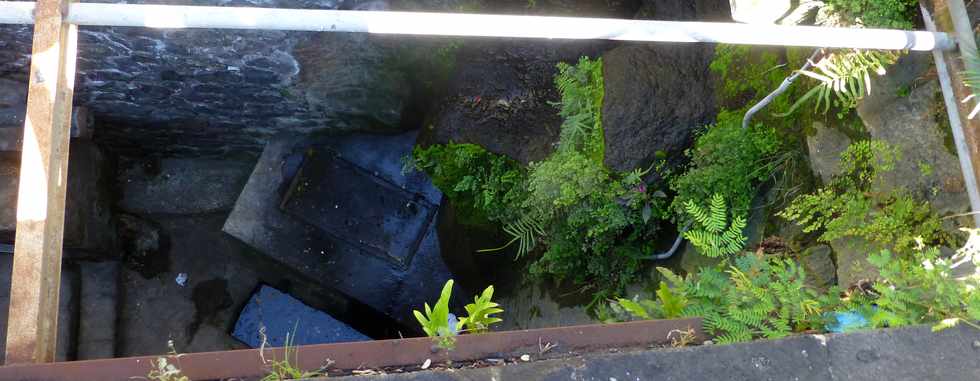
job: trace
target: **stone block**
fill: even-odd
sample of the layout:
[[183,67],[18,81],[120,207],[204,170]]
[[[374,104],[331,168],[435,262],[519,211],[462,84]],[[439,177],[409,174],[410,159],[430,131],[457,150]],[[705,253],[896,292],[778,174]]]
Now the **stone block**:
[[799,262],[806,273],[806,284],[821,290],[826,290],[837,283],[837,277],[836,268],[833,261],[833,252],[830,246],[822,244],[806,248],[799,256]]
[[[415,131],[392,136],[368,135],[352,135],[315,141],[299,136],[277,138],[267,146],[225,224],[223,230],[277,262],[318,282],[320,286],[334,289],[402,323],[409,329],[417,329],[418,325],[411,313],[412,309],[437,299],[442,286],[452,276],[441,257],[434,218],[420,232],[417,248],[409,260],[397,261],[386,255],[377,255],[376,251],[359,242],[358,236],[346,234],[342,229],[325,230],[283,211],[281,206],[308,150],[332,150],[348,162],[357,165],[360,172],[376,176],[432,205],[441,205],[441,194],[422,173],[402,173],[402,158],[410,154],[416,137]],[[376,198],[391,196],[373,192],[359,197]],[[382,224],[386,221],[376,219],[360,221],[364,224]],[[331,192],[331,187],[324,187],[322,191]],[[398,213],[397,207],[389,213]],[[295,205],[288,208],[295,211]]]
[[199,214],[230,210],[234,204],[246,182],[254,164],[254,158],[243,157],[239,159],[200,159],[168,158],[162,159],[150,168],[146,166],[133,166],[121,169],[118,179],[122,192],[119,208],[128,213],[139,214]]
[[119,294],[119,262],[97,262],[79,261],[79,268],[81,280],[80,285],[81,290],[78,338],[78,359],[82,360],[106,358],[113,358],[116,354],[116,328]]
[[268,286],[263,285],[252,297],[241,313],[233,331],[233,336],[251,347],[256,348],[263,346],[280,347],[287,345],[302,345],[360,341],[367,341],[372,339],[323,312],[315,310],[293,297]]

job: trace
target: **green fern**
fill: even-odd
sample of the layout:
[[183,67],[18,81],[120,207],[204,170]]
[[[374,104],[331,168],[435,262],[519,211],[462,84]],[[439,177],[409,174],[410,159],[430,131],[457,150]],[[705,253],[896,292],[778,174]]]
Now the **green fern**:
[[949,237],[942,229],[941,222],[927,203],[918,201],[902,190],[893,190],[882,192],[875,191],[875,185],[880,183],[883,175],[891,171],[900,159],[899,150],[881,141],[857,141],[850,146],[841,154],[840,174],[831,179],[830,183],[813,193],[800,196],[778,215],[801,226],[804,232],[818,232],[820,241],[827,242],[846,237],[859,237],[881,248],[889,248],[906,254],[915,244],[915,238],[920,237],[928,243],[948,243]]
[[617,300],[612,308],[626,311],[634,318],[672,318],[690,316],[703,317],[703,328],[721,344],[747,341],[756,338],[777,338],[786,336],[794,332],[822,328],[824,305],[816,292],[805,286],[805,272],[795,263],[787,259],[771,258],[750,254],[735,258],[735,265],[703,268],[695,275],[681,277],[664,268],[658,268],[664,279],[658,291],[656,300]]
[[971,91],[971,95],[961,101],[964,103],[968,102],[972,99],[977,99],[973,108],[968,116],[969,119],[973,119],[980,111],[980,58],[973,54],[964,54],[962,58],[965,69],[962,74],[964,83]]
[[518,248],[515,260],[531,252],[536,246],[539,237],[546,234],[544,230],[541,222],[537,220],[535,216],[531,215],[525,215],[514,222],[510,223],[504,225],[503,230],[513,238],[503,246],[495,248],[478,250],[480,253],[493,252],[503,250],[518,242]]
[[684,235],[703,255],[714,258],[734,254],[742,250],[747,239],[741,232],[746,226],[746,219],[741,216],[735,216],[729,225],[728,220],[728,213],[724,198],[720,194],[716,194],[712,196],[710,207],[706,209],[689,200],[685,205],[685,210],[699,227],[686,231]]
[[881,76],[886,73],[886,67],[895,63],[900,56],[900,52],[886,51],[864,51],[855,49],[848,51],[839,51],[831,53],[812,65],[813,69],[809,70],[798,70],[797,72],[818,81],[817,85],[806,93],[792,105],[788,111],[777,116],[787,116],[811,99],[815,100],[814,110],[825,113],[835,104],[844,109],[850,109],[855,107],[858,101],[871,94],[871,73]]

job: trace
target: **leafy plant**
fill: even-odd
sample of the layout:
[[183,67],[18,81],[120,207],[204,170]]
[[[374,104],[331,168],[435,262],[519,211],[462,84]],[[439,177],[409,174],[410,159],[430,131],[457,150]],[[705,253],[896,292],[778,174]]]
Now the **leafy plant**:
[[436,337],[455,336],[458,332],[456,324],[450,325],[450,320],[449,303],[452,291],[453,284],[453,280],[449,279],[445,284],[433,309],[426,302],[424,305],[425,315],[416,310],[412,312],[422,327],[424,332],[430,337]]
[[760,125],[751,126],[748,130],[742,130],[740,115],[726,111],[719,114],[716,124],[709,126],[696,140],[694,146],[686,152],[691,161],[686,171],[670,180],[670,187],[676,194],[672,204],[677,216],[686,216],[685,205],[689,202],[701,202],[711,199],[716,193],[721,195],[730,203],[732,214],[745,215],[755,194],[756,185],[770,176],[776,168],[775,155],[780,150],[780,142],[774,130]]
[[861,26],[870,28],[913,29],[911,18],[918,4],[916,0],[826,0],[828,11],[836,16],[836,26]]
[[846,308],[855,309],[865,316],[872,327],[896,327],[915,324],[933,324],[933,331],[940,330],[963,324],[980,329],[976,322],[980,317],[980,293],[975,292],[980,285],[980,251],[980,229],[963,229],[971,234],[966,245],[950,257],[945,257],[935,248],[925,248],[920,245],[911,255],[897,256],[887,250],[871,254],[867,260],[878,269],[880,276],[871,289],[850,292],[842,303]]
[[564,63],[558,63],[559,74],[555,77],[555,84],[561,95],[561,101],[558,105],[560,110],[559,115],[564,118],[560,135],[559,150],[582,152],[594,159],[602,160],[604,153],[604,137],[601,122],[601,112],[604,94],[604,85],[601,59],[592,60],[583,56],[575,66]]
[[452,338],[461,332],[480,333],[488,331],[491,324],[502,322],[500,318],[491,315],[503,312],[498,303],[492,302],[493,286],[489,286],[479,295],[474,297],[474,302],[465,306],[468,316],[458,319],[449,311],[449,303],[451,296],[453,284],[453,280],[449,279],[444,286],[434,308],[430,308],[429,303],[424,303],[425,315],[416,310],[412,312],[421,325],[425,333],[430,337],[440,338],[440,343],[445,345],[451,342]]
[[564,118],[557,150],[544,160],[530,164],[526,170],[511,161],[472,145],[447,145],[416,149],[412,165],[428,173],[435,184],[456,204],[472,205],[473,220],[498,223],[511,238],[503,246],[480,251],[493,252],[516,246],[517,257],[536,255],[528,270],[532,276],[570,282],[586,290],[591,289],[602,295],[616,294],[637,277],[645,256],[653,255],[658,221],[665,215],[665,194],[661,191],[650,190],[642,180],[647,171],[636,170],[621,174],[611,173],[602,162],[604,148],[601,112],[603,92],[602,61],[583,58],[576,65],[560,64],[554,82],[561,95],[559,114]]
[[731,343],[745,341],[760,337],[777,338],[793,333],[823,327],[823,307],[826,303],[818,293],[805,285],[805,271],[791,260],[779,258],[766,258],[757,254],[748,254],[735,259],[734,265],[723,264],[716,267],[704,267],[696,274],[680,277],[666,268],[657,268],[665,279],[656,293],[657,299],[633,301],[620,299],[613,304],[637,319],[701,316],[704,320],[704,329],[721,343]]
[[725,202],[724,197],[716,193],[712,198],[709,208],[704,208],[690,200],[685,203],[686,211],[696,223],[697,227],[687,231],[684,235],[703,255],[713,258],[725,256],[740,252],[748,239],[742,233],[747,221],[741,216],[733,216],[731,224],[727,223],[729,214]]
[[417,146],[407,167],[426,172],[433,182],[451,201],[460,211],[461,219],[466,223],[479,225],[497,221],[507,221],[515,219],[516,213],[512,210],[511,205],[519,204],[525,196],[526,171],[518,163],[503,156],[491,153],[479,146],[471,144],[434,145],[424,148]]
[[812,193],[798,197],[779,215],[803,227],[804,232],[821,232],[819,240],[826,242],[845,237],[860,237],[878,246],[904,252],[913,247],[916,237],[920,237],[931,243],[948,241],[946,234],[942,231],[939,219],[931,210],[928,203],[921,203],[900,190],[876,191],[874,185],[880,182],[880,176],[892,170],[900,156],[898,150],[880,141],[859,141],[851,145],[841,155],[841,173],[833,178],[828,185]]
[[858,101],[871,94],[871,72],[880,76],[886,74],[886,67],[895,63],[899,57],[900,53],[889,51],[882,51],[860,50],[855,49],[847,51],[835,51],[828,54],[812,65],[813,70],[798,70],[799,73],[816,80],[818,84],[797,100],[783,116],[789,115],[802,105],[812,99],[816,100],[814,110],[826,113],[830,108],[832,104],[845,110],[855,108]]
[[477,250],[480,252],[493,252],[505,249],[518,242],[518,248],[516,258],[522,257],[533,250],[537,243],[538,237],[546,234],[541,222],[537,220],[535,215],[525,215],[520,217],[515,221],[507,224],[503,226],[503,231],[513,237],[509,242],[502,246],[497,248]]
[[494,290],[493,286],[489,286],[478,296],[474,297],[474,303],[468,304],[464,307],[467,312],[468,316],[459,320],[459,326],[464,327],[466,332],[477,333],[487,332],[491,324],[502,322],[502,319],[491,315],[503,312],[503,309],[499,308],[499,304],[492,301],[492,298]]

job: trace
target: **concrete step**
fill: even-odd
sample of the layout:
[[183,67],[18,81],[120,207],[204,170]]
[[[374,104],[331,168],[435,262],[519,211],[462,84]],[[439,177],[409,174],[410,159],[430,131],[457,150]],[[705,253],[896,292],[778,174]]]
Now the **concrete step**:
[[79,262],[80,280],[80,310],[79,321],[77,359],[82,360],[106,358],[113,358],[116,354],[116,333],[118,320],[120,267],[119,262],[112,261],[102,262],[85,262]]

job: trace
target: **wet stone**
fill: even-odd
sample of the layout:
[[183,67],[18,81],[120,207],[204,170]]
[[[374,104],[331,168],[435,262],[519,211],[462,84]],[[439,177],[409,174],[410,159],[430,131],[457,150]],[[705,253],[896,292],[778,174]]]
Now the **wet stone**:
[[333,152],[323,152],[307,158],[284,204],[288,213],[323,230],[327,234],[347,240],[367,252],[393,261],[401,265],[406,265],[415,253],[426,229],[435,215],[436,207],[417,194],[403,190],[373,173],[368,173]]
[[263,285],[252,297],[241,313],[233,332],[235,338],[254,348],[262,346],[264,340],[266,346],[275,347],[290,345],[302,345],[362,341],[367,341],[372,339],[342,322],[323,312],[314,309],[304,304],[299,300],[274,288]]

